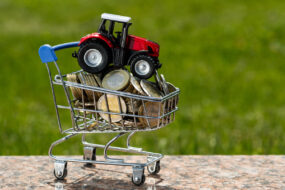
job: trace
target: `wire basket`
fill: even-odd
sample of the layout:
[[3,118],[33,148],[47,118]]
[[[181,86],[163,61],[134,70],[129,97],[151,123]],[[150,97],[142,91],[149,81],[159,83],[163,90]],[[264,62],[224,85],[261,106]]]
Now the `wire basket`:
[[[67,96],[68,102],[70,102],[70,106],[65,106],[56,104],[56,107],[60,109],[66,109],[71,111],[73,127],[64,131],[66,133],[98,133],[102,132],[106,133],[115,132],[146,131],[155,130],[165,126],[175,120],[175,112],[179,108],[177,108],[179,89],[175,88],[175,91],[172,92],[161,98],[151,97],[135,94],[127,92],[110,90],[85,84],[72,82],[66,80],[66,75],[56,75],[53,84],[62,85],[65,89]],[[95,97],[99,94],[104,97],[106,109],[102,110],[98,109],[98,99]],[[110,109],[109,105],[115,103],[119,109],[116,112]],[[79,76],[85,73],[82,70],[71,73]],[[77,92],[76,99],[70,94],[70,89]],[[132,111],[122,111],[126,105],[122,103],[127,101],[127,109]],[[113,122],[113,117],[120,118],[121,121]],[[136,111],[137,105],[140,105],[140,113]],[[86,95],[88,93],[92,98],[88,98]],[[112,97],[112,102],[110,102],[110,97]],[[104,120],[102,116],[104,116]]]

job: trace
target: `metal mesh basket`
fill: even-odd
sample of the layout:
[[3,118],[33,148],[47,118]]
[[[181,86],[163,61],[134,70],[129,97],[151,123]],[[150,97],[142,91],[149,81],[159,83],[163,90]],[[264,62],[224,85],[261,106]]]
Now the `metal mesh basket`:
[[[162,127],[172,122],[175,118],[175,112],[178,108],[176,106],[178,102],[179,88],[172,92],[161,98],[150,97],[121,91],[116,91],[88,85],[80,83],[71,82],[66,80],[66,75],[56,75],[53,84],[62,85],[66,90],[67,98],[70,103],[70,106],[65,106],[56,104],[56,107],[60,109],[67,109],[71,111],[73,127],[63,132],[70,133],[82,133],[119,132],[142,131],[154,130]],[[98,101],[96,96],[99,92],[104,98],[107,109],[103,110],[98,109],[97,106]],[[111,95],[117,104],[118,104],[119,110],[115,112],[109,109],[110,101],[110,97]],[[70,87],[80,93],[80,98],[72,98],[70,91]],[[132,111],[123,112],[123,108],[122,101],[127,102],[128,110]],[[115,122],[111,121],[114,116],[121,117],[120,121]],[[93,94],[92,102],[87,98],[86,93]],[[138,103],[140,106],[141,112],[135,111]],[[79,71],[72,73],[79,75],[83,74],[83,71]],[[101,118],[104,114],[105,119]]]

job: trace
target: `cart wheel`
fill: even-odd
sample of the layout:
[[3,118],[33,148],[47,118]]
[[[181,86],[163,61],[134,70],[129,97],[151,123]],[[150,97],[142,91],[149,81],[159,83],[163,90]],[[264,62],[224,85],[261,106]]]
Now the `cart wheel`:
[[160,169],[160,161],[158,161],[153,164],[147,166],[147,168],[148,172],[152,175],[154,175],[158,173],[159,173]]
[[145,180],[145,176],[144,173],[141,177],[141,178],[134,177],[134,174],[132,177],[132,181],[134,185],[139,186],[143,184],[144,184]]
[[134,185],[139,186],[143,184],[145,182],[144,167],[143,165],[135,165],[137,166],[133,166],[133,170],[132,181]]
[[[83,159],[85,160],[89,160],[96,161],[96,148],[90,147],[84,147],[84,154]],[[84,166],[88,167],[92,167],[94,165],[91,163],[85,163]]]
[[59,180],[63,180],[67,175],[67,162],[60,161],[56,161],[54,165],[55,165],[54,172],[54,176]]

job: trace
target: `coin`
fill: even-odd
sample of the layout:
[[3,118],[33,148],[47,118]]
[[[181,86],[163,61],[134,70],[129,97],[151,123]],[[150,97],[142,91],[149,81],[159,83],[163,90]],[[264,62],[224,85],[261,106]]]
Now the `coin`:
[[102,87],[102,82],[100,76],[97,74],[92,74],[92,75],[95,79],[95,80],[97,83],[98,87]]
[[[120,98],[117,97],[119,96],[108,94],[107,93],[106,98],[104,94],[100,97],[97,103],[97,106],[99,110],[107,112],[108,111],[107,106],[108,103],[109,111],[110,112],[117,113],[121,113],[120,112],[119,98],[121,104],[122,113],[126,113],[127,109],[125,101],[120,97]],[[122,120],[123,119],[121,115],[110,114],[111,122],[117,122]],[[100,116],[107,121],[109,121],[109,114],[101,113],[100,111]],[[107,103],[106,101],[107,98]]]
[[165,95],[169,94],[168,84],[167,86],[165,78],[163,74],[159,75],[161,76],[161,83],[164,94]]
[[[162,115],[162,111],[163,105],[161,103],[157,102],[146,102],[144,105],[146,106],[141,105],[138,112],[139,112],[139,115],[151,117],[158,117]],[[157,125],[159,120],[158,118],[150,119],[145,118],[141,117],[139,117],[139,121],[145,125],[146,126],[148,126],[148,123],[151,128],[156,126]]]
[[[82,91],[83,93],[82,89],[74,87],[71,86],[70,89],[75,99],[77,99],[81,100],[82,98]],[[71,74],[67,74],[66,79],[67,77],[67,81],[76,83],[80,83],[78,78],[77,74],[73,73]]]
[[[176,91],[177,90],[176,87],[172,84],[168,82],[167,81],[167,85],[170,93]],[[169,100],[173,100],[171,101],[175,102],[175,104],[173,103],[172,107],[175,108],[178,103],[179,99],[179,97],[177,96],[174,97]]]
[[163,91],[163,88],[161,78],[156,69],[155,72],[155,80],[157,84],[158,88],[159,86],[160,91]]
[[131,83],[134,88],[139,94],[144,95],[145,95],[145,94],[140,84],[139,79],[135,77],[131,74],[129,75],[131,76],[130,79]]
[[130,82],[129,85],[122,91],[132,93],[134,90],[134,88],[132,84]]
[[140,82],[140,84],[145,93],[149,96],[154,97],[160,97],[158,98],[162,97],[162,95],[158,88],[157,89],[156,85],[146,80],[142,79]]
[[176,87],[172,84],[168,82],[166,82],[169,92],[170,93],[176,91]]
[[[74,104],[75,106],[76,107],[83,107],[83,102],[78,100],[77,101],[76,100]],[[94,102],[84,102],[84,107],[94,107]]]
[[[98,87],[98,85],[93,75],[94,74],[84,73],[80,73],[79,75],[79,79],[81,83],[89,86],[93,86]],[[97,91],[88,90],[84,90],[87,96],[89,101],[93,101],[94,100],[94,96],[95,96],[95,100],[99,98],[101,94],[96,92]]]
[[95,121],[96,122],[91,123],[86,129],[86,130],[90,131],[94,129],[96,128],[94,127],[97,127],[99,123]]
[[114,70],[105,75],[102,81],[102,86],[107,89],[114,90],[123,90],[127,88],[129,84],[130,80],[130,76],[128,71],[121,69],[116,69],[118,70]]
[[[129,120],[131,119],[127,120],[124,119],[124,123],[123,123],[126,128],[135,127],[139,128],[143,128],[145,125],[142,123],[138,121],[134,122],[134,120]],[[121,122],[119,122],[115,124],[118,126],[123,126]]]
[[138,99],[133,99],[133,100],[132,102],[130,98],[125,98],[126,102],[127,108],[128,113],[134,114],[132,113],[137,113],[140,105],[141,105],[141,101],[137,100]]

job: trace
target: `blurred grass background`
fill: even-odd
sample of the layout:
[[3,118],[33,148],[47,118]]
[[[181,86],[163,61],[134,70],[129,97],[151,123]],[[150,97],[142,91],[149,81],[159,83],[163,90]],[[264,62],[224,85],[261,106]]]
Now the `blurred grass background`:
[[[46,69],[39,59],[38,52],[40,45],[47,43],[52,45],[72,41],[77,41],[84,35],[97,31],[100,20],[100,15],[104,12],[131,16],[133,24],[129,33],[158,42],[161,46],[160,57],[163,66],[160,72],[164,74],[167,80],[178,86],[181,90],[179,106],[180,109],[173,124],[155,132],[143,132],[135,135],[133,145],[166,154],[285,154],[284,136],[285,132],[285,92],[284,88],[285,76],[285,1],[274,1],[240,0],[236,1],[192,0],[177,1],[165,0],[153,1],[149,0],[93,1],[81,0],[57,1],[43,0],[39,1],[25,0],[0,0],[0,82],[1,86],[0,101],[0,155],[25,155],[46,154],[51,143],[62,136],[59,132]],[[82,154],[82,148],[79,137],[59,147],[56,152],[63,154]],[[79,68],[77,61],[71,58],[71,50],[59,55],[60,67],[71,71]],[[89,137],[90,141],[103,143],[112,136],[103,134]],[[118,144],[123,146],[123,139]],[[62,122],[67,124],[68,118]]]

